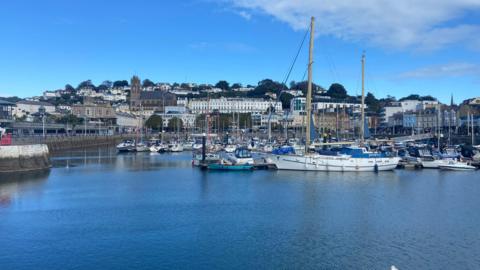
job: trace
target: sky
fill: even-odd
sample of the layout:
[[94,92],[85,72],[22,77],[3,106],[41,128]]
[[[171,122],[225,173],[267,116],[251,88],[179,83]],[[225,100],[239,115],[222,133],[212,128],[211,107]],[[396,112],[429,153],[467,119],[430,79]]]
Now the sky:
[[[480,95],[480,0],[404,0],[400,1],[374,0],[197,0],[169,1],[140,0],[134,1],[114,0],[17,0],[2,2],[0,13],[0,96],[15,96],[25,97],[39,95],[44,91],[63,88],[67,83],[77,86],[81,81],[91,79],[96,85],[105,80],[129,80],[134,73],[142,79],[148,78],[156,82],[181,82],[214,83],[220,80],[256,85],[258,81],[267,78],[283,82],[290,65],[305,35],[311,15],[316,17],[313,76],[316,83],[328,88],[333,83],[342,83],[351,95],[361,94],[361,54],[366,53],[366,89],[378,97],[395,96],[399,98],[410,94],[431,95],[438,97],[442,102],[449,102],[452,94],[456,102]],[[307,64],[308,50],[306,41],[291,75],[286,82],[303,80]]]

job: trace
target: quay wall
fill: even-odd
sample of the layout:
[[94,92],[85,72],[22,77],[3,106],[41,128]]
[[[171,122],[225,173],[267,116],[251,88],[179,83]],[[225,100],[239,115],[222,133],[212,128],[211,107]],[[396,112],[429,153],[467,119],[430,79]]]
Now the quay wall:
[[18,145],[26,145],[40,143],[47,145],[48,149],[52,152],[56,152],[66,150],[78,149],[94,147],[114,146],[124,139],[130,138],[133,136],[120,135],[104,136],[100,136],[92,135],[90,136],[48,136],[44,138],[42,137],[32,137],[16,138],[13,140],[13,144]]
[[36,144],[32,145],[20,145],[4,146],[0,146],[0,173],[17,172],[38,170],[45,169],[49,168],[51,165],[49,157],[49,150],[47,145],[43,144]]

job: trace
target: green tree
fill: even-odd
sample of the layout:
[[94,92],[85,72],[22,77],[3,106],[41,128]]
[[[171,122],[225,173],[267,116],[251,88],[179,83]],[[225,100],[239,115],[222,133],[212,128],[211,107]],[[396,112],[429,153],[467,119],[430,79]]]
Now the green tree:
[[146,80],[143,80],[142,85],[144,87],[154,87],[155,85],[155,83],[148,79],[144,79]]
[[95,89],[95,85],[93,84],[91,80],[85,80],[87,81],[83,81],[78,85],[77,89],[89,88],[90,89]]
[[290,103],[294,96],[288,93],[282,93],[280,97],[280,100],[282,104],[282,108],[285,109],[290,109]]
[[368,107],[367,111],[374,113],[379,113],[381,109],[381,105],[380,102],[372,93],[368,92],[365,98],[365,103]]
[[128,81],[126,80],[117,80],[119,81],[115,81],[113,84],[113,88],[121,88],[128,87],[129,85]]
[[145,126],[148,128],[159,131],[162,130],[163,120],[161,116],[157,115],[153,115],[149,117],[145,123]]
[[235,89],[242,88],[242,84],[240,83],[235,83],[230,87],[233,89]]
[[75,90],[75,89],[72,85],[68,84],[66,84],[64,88],[66,91],[74,92]]
[[217,88],[219,88],[225,91],[230,89],[229,83],[227,81],[223,80],[219,81],[215,86]]
[[265,97],[265,94],[269,92],[280,94],[280,92],[287,89],[286,85],[270,79],[265,79],[261,81],[260,81],[257,86],[254,90],[247,93],[248,98],[249,97]]
[[348,97],[347,92],[343,85],[342,85],[338,83],[333,83],[329,88],[326,94],[332,98],[339,99],[344,99]]
[[184,129],[183,128],[183,122],[180,118],[176,117],[171,118],[168,123],[168,129],[171,131],[175,131]]
[[72,114],[67,114],[69,115],[65,115],[57,119],[56,120],[57,123],[64,124],[68,124],[72,126],[73,128],[76,126],[83,124],[84,120],[83,118],[80,118]]

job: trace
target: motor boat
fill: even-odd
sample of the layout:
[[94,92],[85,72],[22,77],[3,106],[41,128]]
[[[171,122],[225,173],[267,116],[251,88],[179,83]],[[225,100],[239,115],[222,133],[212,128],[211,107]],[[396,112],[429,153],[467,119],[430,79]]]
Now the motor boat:
[[193,141],[187,141],[182,144],[184,151],[192,151],[193,149],[193,145],[196,143]]
[[183,152],[184,150],[183,145],[179,143],[174,143],[170,145],[169,146],[169,151],[172,152]]
[[441,165],[440,164],[440,169],[445,170],[452,170],[461,171],[470,170],[474,170],[477,168],[464,162],[462,162],[454,160],[451,160],[445,164]]
[[150,149],[145,143],[141,142],[139,143],[137,143],[135,147],[136,152],[149,152],[150,150]]
[[234,145],[229,145],[231,144],[227,145],[224,147],[224,151],[227,153],[233,153],[236,149],[237,147]]
[[156,153],[154,152],[159,153],[164,153],[169,151],[169,149],[167,145],[160,143],[161,144],[156,144],[151,146],[150,149],[151,152]]
[[240,147],[235,150],[234,154],[231,154],[227,155],[226,159],[233,164],[238,165],[252,165],[254,164],[254,160],[252,157],[250,150],[244,147]]
[[[205,163],[209,164],[210,163],[216,163],[220,161],[220,157],[218,154],[210,153],[206,153],[205,158]],[[192,161],[192,165],[195,166],[200,166],[203,160],[202,153],[200,152],[195,152],[193,155]]]
[[116,148],[119,153],[132,152],[136,151],[135,142],[134,140],[125,140],[116,146]]

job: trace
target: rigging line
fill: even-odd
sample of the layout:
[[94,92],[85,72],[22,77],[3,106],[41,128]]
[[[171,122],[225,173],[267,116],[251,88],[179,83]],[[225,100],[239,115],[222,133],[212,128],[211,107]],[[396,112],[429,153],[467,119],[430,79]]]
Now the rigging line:
[[293,62],[292,62],[288,72],[287,73],[285,78],[283,82],[283,84],[286,84],[290,76],[296,62],[300,53],[307,36],[310,31],[309,27],[308,29],[307,27],[307,31],[306,31],[301,43],[295,56]]

